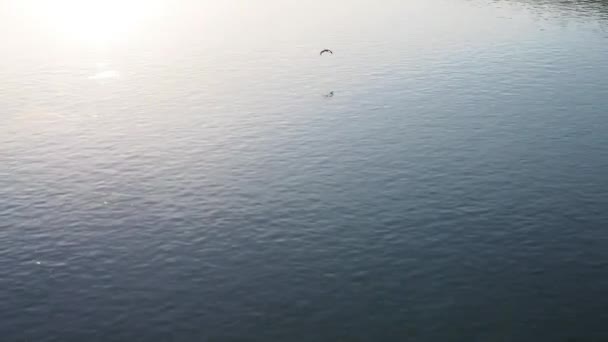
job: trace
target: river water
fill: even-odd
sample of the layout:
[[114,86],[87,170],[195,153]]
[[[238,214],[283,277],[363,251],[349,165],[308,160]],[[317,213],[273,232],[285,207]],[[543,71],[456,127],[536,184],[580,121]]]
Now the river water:
[[[4,0],[0,6],[0,332],[2,341],[572,341],[608,341],[608,3],[602,1],[370,0],[269,0],[255,4],[244,0],[155,2]],[[327,47],[335,54],[318,56]]]

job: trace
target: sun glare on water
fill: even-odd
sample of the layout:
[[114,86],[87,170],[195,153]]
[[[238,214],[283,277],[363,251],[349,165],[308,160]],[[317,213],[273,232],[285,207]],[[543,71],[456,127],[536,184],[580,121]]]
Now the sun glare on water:
[[135,32],[148,21],[163,14],[163,0],[56,0],[52,1],[37,1],[36,5],[41,17],[52,31],[58,34],[62,38],[91,43],[105,43],[127,37]]

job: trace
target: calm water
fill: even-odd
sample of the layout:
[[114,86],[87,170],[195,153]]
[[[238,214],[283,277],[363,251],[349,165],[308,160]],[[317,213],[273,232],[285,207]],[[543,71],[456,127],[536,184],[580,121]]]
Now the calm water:
[[[596,1],[373,0],[297,1],[174,1],[151,11],[119,5],[75,13],[34,0],[6,0],[0,3],[0,265],[0,340],[7,341],[562,341],[608,341],[608,2]],[[332,48],[334,56],[318,56],[323,48]]]

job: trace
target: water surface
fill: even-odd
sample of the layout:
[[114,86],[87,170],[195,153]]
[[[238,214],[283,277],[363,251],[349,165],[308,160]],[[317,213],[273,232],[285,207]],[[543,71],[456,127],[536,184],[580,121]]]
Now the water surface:
[[[521,341],[608,340],[608,177],[608,62],[608,3],[600,1],[385,0],[382,4],[368,0],[244,2],[240,0],[155,2],[156,9],[142,2],[111,2],[87,12],[86,7],[50,8],[39,0],[1,2],[0,112],[0,331],[5,341]],[[334,56],[318,56],[323,48],[333,49]]]

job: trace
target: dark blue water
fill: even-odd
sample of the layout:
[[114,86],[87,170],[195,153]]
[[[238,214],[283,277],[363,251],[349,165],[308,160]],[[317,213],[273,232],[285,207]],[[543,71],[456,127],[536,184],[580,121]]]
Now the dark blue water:
[[[0,341],[527,341],[608,341],[608,5],[604,2],[418,0],[378,3],[367,0],[323,2],[269,1],[259,5],[239,1],[176,1],[157,11],[142,11],[142,2],[110,2],[92,12],[66,11],[74,4],[61,0],[53,11],[37,0],[3,3],[0,112]],[[318,56],[323,48],[332,48],[334,56]]]

